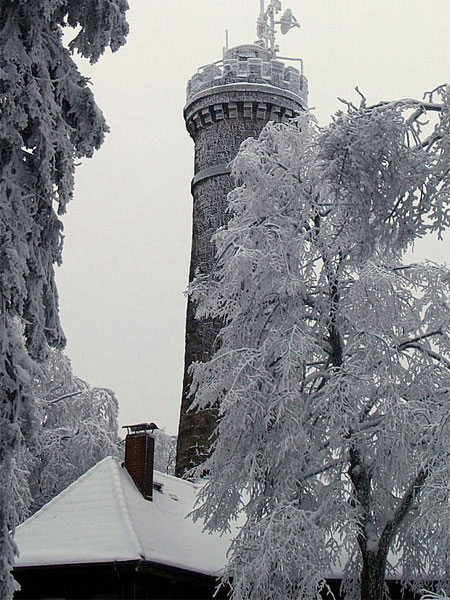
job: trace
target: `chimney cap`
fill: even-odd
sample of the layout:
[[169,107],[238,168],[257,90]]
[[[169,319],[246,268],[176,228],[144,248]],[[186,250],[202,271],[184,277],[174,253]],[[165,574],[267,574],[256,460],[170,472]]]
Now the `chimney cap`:
[[125,425],[121,428],[126,428],[128,434],[131,433],[137,433],[149,431],[154,431],[155,429],[159,429],[157,425],[155,423],[151,422],[152,423],[141,423],[130,425]]

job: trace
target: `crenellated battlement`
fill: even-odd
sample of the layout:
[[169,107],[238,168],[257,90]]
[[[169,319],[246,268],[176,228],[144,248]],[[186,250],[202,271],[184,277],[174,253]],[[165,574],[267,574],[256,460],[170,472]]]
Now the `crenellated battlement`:
[[243,83],[263,84],[289,91],[297,95],[305,106],[307,105],[308,91],[308,85],[307,80],[300,70],[292,66],[286,66],[284,62],[274,58],[271,52],[264,48],[256,45],[241,45],[226,51],[224,57],[221,61],[201,67],[188,82],[186,95],[188,103],[197,94],[207,89],[228,84]]

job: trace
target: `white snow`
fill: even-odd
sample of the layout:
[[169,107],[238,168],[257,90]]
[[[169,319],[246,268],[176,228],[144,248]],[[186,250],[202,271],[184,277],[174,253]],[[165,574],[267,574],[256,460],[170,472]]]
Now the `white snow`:
[[126,470],[114,459],[110,457],[104,459],[17,528],[15,538],[20,553],[16,567],[43,565],[70,564],[138,560],[145,560],[190,570],[210,575],[218,575],[225,564],[231,535],[208,534],[202,531],[203,525],[187,516],[194,506],[198,485],[155,471],[154,481],[163,485],[162,491],[154,490],[153,501],[146,501],[136,487]]
[[[115,458],[107,457],[98,463],[16,529],[15,540],[19,549],[20,555],[16,562],[17,567],[143,560],[214,576],[219,575],[226,563],[226,555],[231,539],[243,523],[244,514],[238,522],[231,523],[231,532],[223,535],[204,532],[202,521],[194,522],[188,515],[193,509],[200,485],[155,471],[153,481],[163,487],[161,491],[154,489],[152,502],[145,500],[124,467]],[[343,577],[343,568],[349,557],[342,548],[340,565],[336,565],[329,577]]]

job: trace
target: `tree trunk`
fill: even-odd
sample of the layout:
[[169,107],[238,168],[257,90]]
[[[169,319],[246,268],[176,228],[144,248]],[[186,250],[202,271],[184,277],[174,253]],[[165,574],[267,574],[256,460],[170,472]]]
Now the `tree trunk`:
[[363,565],[361,573],[361,591],[360,600],[383,600],[383,595],[385,587],[385,576],[386,558],[380,551],[376,552],[372,551],[366,551],[365,556],[363,556]]

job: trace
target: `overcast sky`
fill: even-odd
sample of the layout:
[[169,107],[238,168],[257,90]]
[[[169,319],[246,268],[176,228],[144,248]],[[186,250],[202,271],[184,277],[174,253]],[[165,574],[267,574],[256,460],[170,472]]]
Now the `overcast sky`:
[[[92,78],[94,94],[112,130],[101,150],[77,169],[75,198],[65,217],[64,263],[57,273],[62,321],[68,340],[67,350],[75,373],[93,385],[112,388],[120,401],[120,424],[152,420],[171,433],[176,433],[181,395],[184,343],[185,297],[190,254],[191,218],[190,180],[193,168],[193,146],[182,117],[186,82],[198,67],[221,58],[227,28],[230,46],[254,41],[259,0],[130,0],[128,44],[116,54],[107,53],[94,68],[80,61],[82,72]],[[339,107],[338,97],[359,101],[354,89],[357,84],[371,102],[407,97],[421,98],[423,93],[450,79],[450,0],[284,0],[283,8],[290,7],[302,26],[279,38],[281,56],[303,57],[310,90],[310,104],[323,125]],[[447,261],[449,246],[448,242],[428,241],[420,247],[420,254],[441,262]]]

